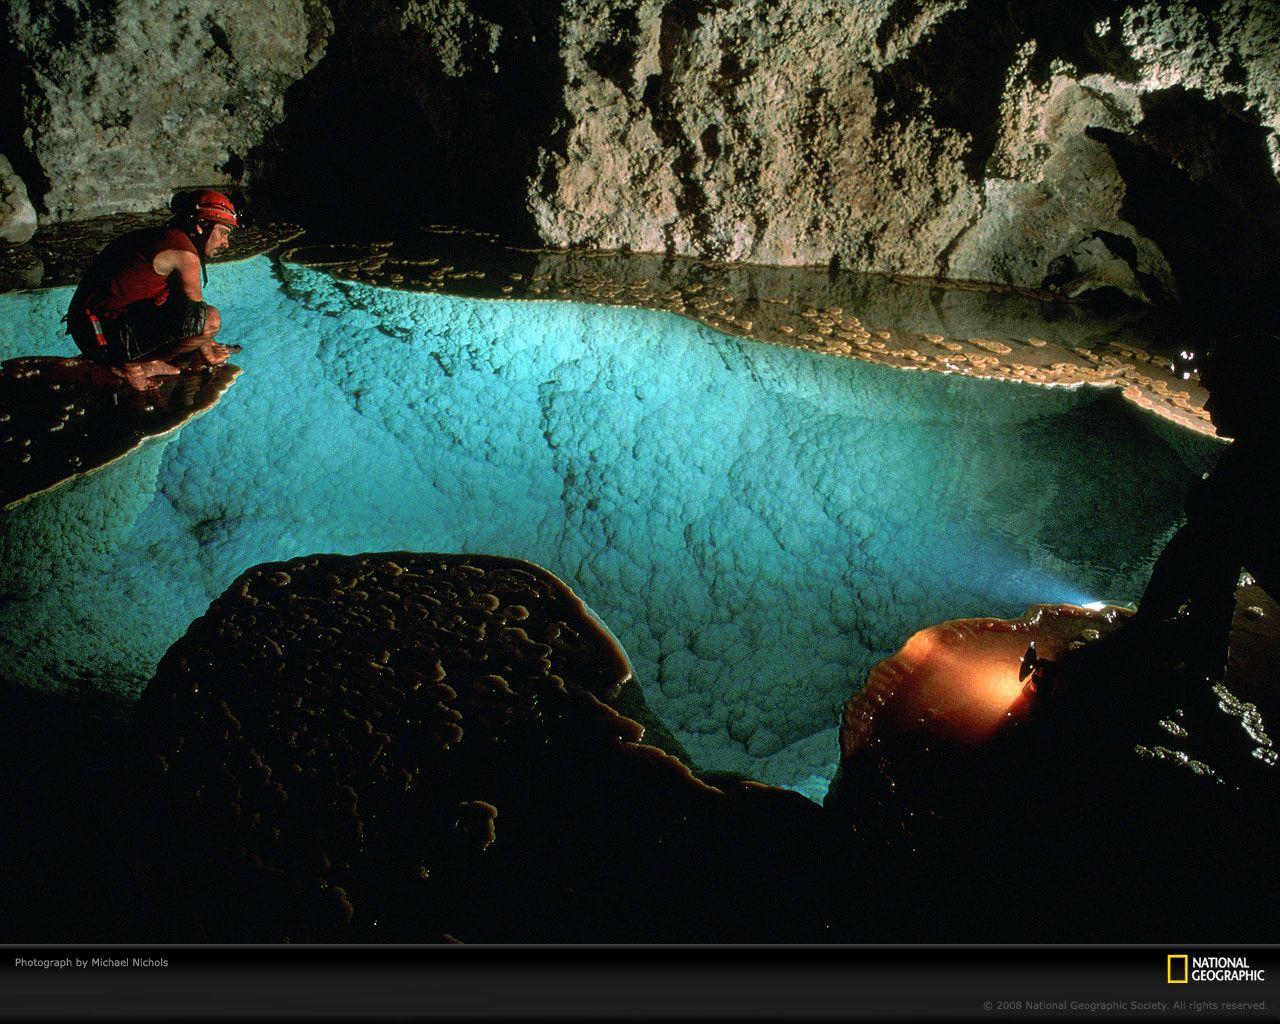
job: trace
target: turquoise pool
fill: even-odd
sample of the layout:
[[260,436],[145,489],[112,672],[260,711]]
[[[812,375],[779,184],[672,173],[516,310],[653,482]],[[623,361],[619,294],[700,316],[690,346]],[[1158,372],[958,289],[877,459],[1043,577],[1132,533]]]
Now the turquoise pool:
[[[208,297],[224,311],[224,339],[242,344],[243,375],[210,413],[112,467],[17,508],[0,523],[0,664],[7,679],[27,686],[139,693],[163,652],[239,572],[256,563],[310,553],[402,549],[496,553],[531,559],[561,576],[587,601],[627,649],[651,705],[704,766],[739,771],[819,797],[836,765],[836,711],[873,663],[922,626],[963,615],[1017,615],[1031,602],[1138,598],[1157,551],[1180,522],[1182,494],[1214,442],[1188,439],[1175,455],[1151,420],[1108,391],[1049,389],[893,369],[731,338],[667,312],[552,302],[499,302],[383,290],[261,258],[212,269]],[[72,351],[57,327],[69,290],[0,295],[0,356]]]

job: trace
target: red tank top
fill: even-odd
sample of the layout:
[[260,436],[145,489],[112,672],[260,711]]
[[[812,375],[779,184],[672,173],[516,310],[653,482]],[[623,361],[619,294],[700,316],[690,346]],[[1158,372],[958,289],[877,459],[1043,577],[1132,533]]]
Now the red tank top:
[[73,297],[69,313],[73,316],[88,310],[100,319],[109,320],[119,316],[132,304],[142,302],[161,305],[169,298],[170,290],[167,278],[155,272],[153,262],[158,253],[168,250],[182,250],[198,255],[195,245],[185,233],[174,227],[156,227],[130,232],[113,241],[96,257]]

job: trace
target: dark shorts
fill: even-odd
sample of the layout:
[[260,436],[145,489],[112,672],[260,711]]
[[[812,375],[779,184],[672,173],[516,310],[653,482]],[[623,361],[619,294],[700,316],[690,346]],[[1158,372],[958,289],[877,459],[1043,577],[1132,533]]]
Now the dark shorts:
[[167,351],[178,342],[203,333],[208,307],[206,303],[192,300],[183,295],[172,295],[163,305],[156,306],[148,302],[136,303],[115,319],[100,321],[107,343],[105,347],[99,344],[86,317],[77,317],[70,325],[70,332],[79,349],[93,361],[107,365],[119,366],[129,362],[163,357]]

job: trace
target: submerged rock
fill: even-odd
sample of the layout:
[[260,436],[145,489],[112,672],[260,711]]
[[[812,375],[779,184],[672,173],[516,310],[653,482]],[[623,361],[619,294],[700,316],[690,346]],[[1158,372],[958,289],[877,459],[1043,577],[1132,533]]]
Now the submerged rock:
[[[813,267],[778,267],[636,253],[590,252],[507,246],[488,233],[434,224],[410,242],[304,244],[283,251],[283,263],[321,268],[337,277],[401,290],[437,292],[487,298],[563,300],[665,309],[704,323],[726,334],[898,367],[1057,386],[1088,384],[1119,389],[1127,399],[1193,431],[1213,436],[1199,385],[1174,376],[1168,351],[1174,315],[1101,308],[1040,292],[998,285],[858,273]],[[1071,254],[1108,275],[1108,288],[1125,293],[1134,275],[1095,237]],[[1081,270],[1081,287],[1088,296],[1104,286]]]

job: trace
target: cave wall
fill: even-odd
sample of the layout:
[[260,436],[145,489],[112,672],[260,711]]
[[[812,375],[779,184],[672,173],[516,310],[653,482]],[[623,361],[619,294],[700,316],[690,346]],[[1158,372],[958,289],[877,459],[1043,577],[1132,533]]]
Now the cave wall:
[[511,4],[496,0],[330,0],[333,29],[323,60],[285,95],[285,120],[265,136],[249,163],[266,211],[357,233],[446,220],[496,230],[519,240],[536,241],[525,207],[525,194],[539,147],[546,143],[559,107],[562,75],[557,62],[557,7],[553,4]]
[[1274,271],[1280,220],[1277,131],[1280,120],[1280,6],[1273,3],[1144,3],[863,2],[621,3],[610,0],[570,0],[564,5],[561,57],[567,72],[561,144],[544,147],[529,206],[544,237],[558,244],[655,249],[765,263],[837,263],[843,267],[978,279],[1081,293],[1102,288],[1146,302],[1180,298],[1206,264],[1222,278],[1250,276],[1259,282]]
[[1275,0],[1087,0],[1067,6],[1042,0],[566,0],[525,6],[486,0],[288,0],[170,6],[135,0],[96,5],[24,0],[3,14],[0,147],[45,218],[60,219],[163,204],[172,185],[196,180],[252,183],[270,213],[366,226],[452,220],[557,245],[664,251],[722,259],[959,277],[1158,303],[1267,292],[1280,239],[1280,4]]
[[0,9],[0,151],[10,160],[45,219],[64,220],[165,207],[174,188],[195,183],[235,183],[242,179],[246,154],[284,114],[284,91],[317,63],[332,27],[329,12],[318,0],[195,0],[179,4],[149,0],[15,0]]

